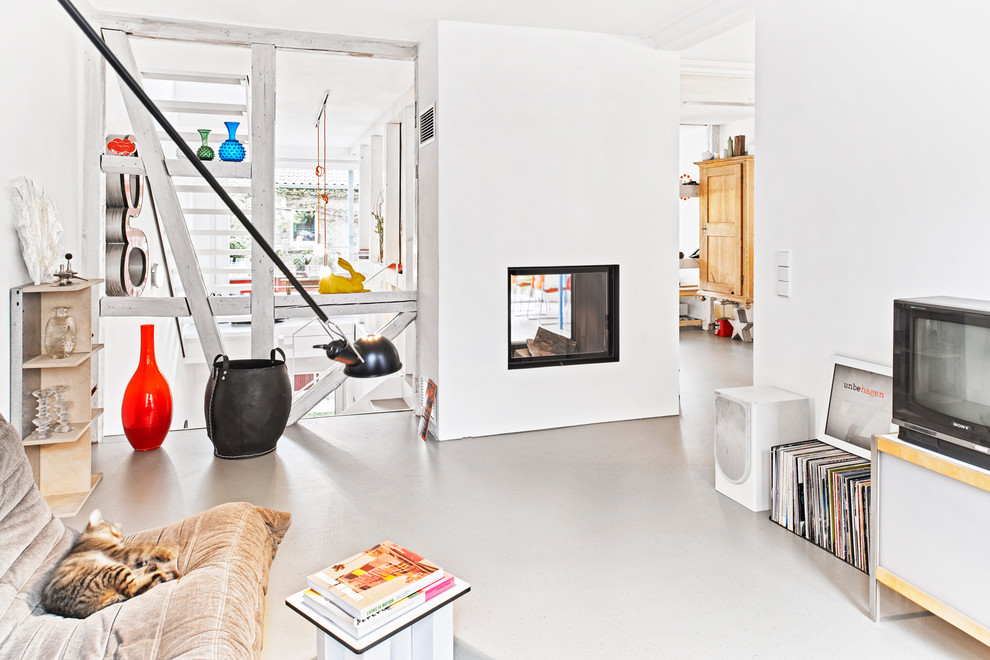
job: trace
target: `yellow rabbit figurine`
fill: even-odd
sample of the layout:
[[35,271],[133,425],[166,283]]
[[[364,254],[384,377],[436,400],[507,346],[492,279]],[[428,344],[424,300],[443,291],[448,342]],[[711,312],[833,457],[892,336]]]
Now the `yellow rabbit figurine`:
[[350,277],[346,277],[334,274],[332,271],[326,276],[321,278],[319,284],[318,292],[322,294],[341,293],[352,293],[369,291],[362,285],[366,277],[355,270],[350,263],[342,258],[338,258],[337,263],[343,269],[350,273]]

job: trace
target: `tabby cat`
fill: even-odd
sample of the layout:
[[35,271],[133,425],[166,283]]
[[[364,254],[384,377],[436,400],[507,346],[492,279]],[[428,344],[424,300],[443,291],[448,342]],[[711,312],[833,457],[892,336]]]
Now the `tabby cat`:
[[176,569],[159,566],[158,562],[168,562],[177,556],[174,549],[149,543],[122,544],[120,531],[117,525],[103,520],[98,508],[90,516],[87,527],[71,550],[60,563],[42,594],[42,605],[47,612],[67,617],[84,618],[101,609],[143,593],[157,584],[180,578]]

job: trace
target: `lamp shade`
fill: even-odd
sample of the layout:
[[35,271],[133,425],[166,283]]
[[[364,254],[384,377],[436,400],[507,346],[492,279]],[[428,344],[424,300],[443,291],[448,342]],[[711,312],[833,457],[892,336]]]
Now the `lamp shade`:
[[394,373],[400,369],[402,365],[398,351],[393,343],[383,335],[369,335],[355,341],[354,345],[364,361],[351,364],[345,367],[344,372],[347,376],[362,378],[378,377]]

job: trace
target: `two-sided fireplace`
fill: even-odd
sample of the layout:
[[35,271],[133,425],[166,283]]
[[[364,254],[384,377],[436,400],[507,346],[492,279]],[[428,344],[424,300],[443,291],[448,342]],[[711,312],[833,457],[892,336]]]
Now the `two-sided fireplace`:
[[618,265],[597,266],[541,267],[508,268],[508,369],[619,361],[618,324]]

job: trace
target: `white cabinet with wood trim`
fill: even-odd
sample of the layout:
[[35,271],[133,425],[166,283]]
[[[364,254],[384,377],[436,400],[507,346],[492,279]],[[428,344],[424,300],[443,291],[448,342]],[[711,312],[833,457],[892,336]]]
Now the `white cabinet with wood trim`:
[[896,435],[874,436],[872,463],[871,555],[870,612],[874,622],[879,619],[878,585],[882,584],[899,593],[988,645],[990,641],[990,569],[986,561],[990,549],[990,471],[899,440]]
[[753,302],[753,214],[754,156],[740,156],[714,160],[697,162],[700,172],[699,206],[700,210],[700,271],[698,295],[731,300],[748,305]]

